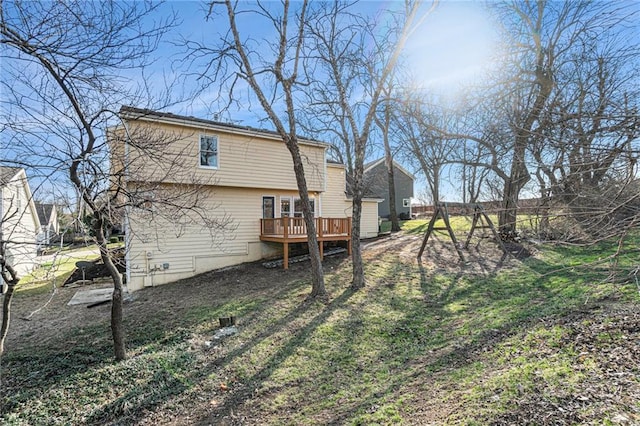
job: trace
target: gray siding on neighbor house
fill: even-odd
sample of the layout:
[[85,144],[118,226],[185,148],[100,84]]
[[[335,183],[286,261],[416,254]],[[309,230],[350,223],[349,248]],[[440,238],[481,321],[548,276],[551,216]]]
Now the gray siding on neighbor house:
[[[387,218],[390,214],[389,194],[387,172],[384,160],[365,172],[366,192],[368,194],[374,195],[385,200],[378,204],[378,216]],[[394,164],[394,177],[396,205],[396,212],[399,216],[402,213],[410,214],[410,205],[406,207],[403,204],[403,200],[413,198],[413,177],[408,175]]]

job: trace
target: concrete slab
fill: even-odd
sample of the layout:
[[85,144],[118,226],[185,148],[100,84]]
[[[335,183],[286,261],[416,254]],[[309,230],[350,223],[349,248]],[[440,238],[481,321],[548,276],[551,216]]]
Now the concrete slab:
[[111,300],[113,291],[113,288],[103,288],[101,289],[85,290],[76,292],[72,299],[68,303],[68,305],[72,305],[87,304]]

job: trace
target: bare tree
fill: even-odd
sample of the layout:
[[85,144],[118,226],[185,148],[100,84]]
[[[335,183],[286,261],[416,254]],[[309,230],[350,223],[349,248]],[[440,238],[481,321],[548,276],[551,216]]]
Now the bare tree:
[[520,194],[535,173],[545,207],[552,195],[565,199],[573,197],[575,214],[578,201],[590,192],[603,194],[601,185],[617,170],[632,170],[636,155],[633,145],[637,139],[637,83],[637,72],[638,48],[623,42],[638,11],[628,4],[595,3],[579,1],[553,2],[512,1],[493,5],[504,25],[505,48],[500,70],[488,76],[483,89],[472,91],[466,100],[466,106],[456,117],[454,125],[435,123],[427,128],[441,137],[464,139],[464,152],[454,160],[463,166],[465,179],[480,172],[486,185],[500,181],[501,187],[490,188],[503,201],[498,215],[501,234],[505,239],[515,237]]
[[406,92],[400,97],[405,100],[396,106],[394,118],[394,128],[401,138],[405,160],[410,162],[424,174],[430,191],[432,202],[436,203],[441,201],[440,191],[443,168],[459,161],[457,154],[458,148],[463,147],[462,140],[454,137],[447,136],[445,132],[456,132],[457,116],[447,110],[445,106],[439,105],[435,102]]
[[[501,76],[500,89],[492,107],[503,108],[503,116],[508,119],[512,141],[508,179],[504,181],[502,210],[499,215],[499,223],[503,235],[513,235],[516,229],[516,218],[519,194],[531,177],[528,165],[528,153],[530,148],[540,144],[544,138],[543,129],[549,129],[551,124],[548,118],[556,99],[573,96],[566,89],[578,76],[573,72],[567,72],[567,65],[576,58],[584,64],[598,59],[593,56],[608,34],[615,34],[625,30],[625,22],[631,23],[632,12],[624,5],[578,1],[556,2],[514,2],[497,8],[510,38],[510,47],[504,68],[508,72]],[[598,88],[584,86],[583,94],[597,92]],[[583,111],[578,113],[580,120],[587,118],[589,114],[596,111]]]
[[385,158],[385,163],[387,174],[387,180],[386,185],[388,188],[390,214],[389,218],[391,222],[391,232],[398,232],[401,230],[396,209],[395,179],[394,172],[394,161],[390,141],[390,135],[392,116],[390,95],[389,90],[385,90],[385,95],[387,98],[383,103],[381,112],[377,113],[374,119],[382,134]]
[[544,232],[550,233],[547,210],[551,204],[568,206],[572,217],[593,235],[610,235],[618,214],[611,214],[634,200],[626,188],[634,181],[640,148],[638,139],[640,132],[639,103],[640,89],[636,83],[639,77],[640,48],[629,44],[618,34],[605,34],[598,34],[593,42],[594,47],[585,51],[579,50],[564,61],[558,73],[557,87],[536,133],[540,136],[530,148],[536,169],[542,200],[545,207],[543,217]]
[[106,129],[117,120],[117,105],[135,98],[129,88],[125,73],[143,67],[149,54],[155,50],[162,35],[173,25],[174,17],[159,21],[154,25],[142,24],[143,19],[156,11],[158,5],[150,3],[93,2],[73,1],[35,2],[13,2],[3,7],[0,19],[0,38],[4,58],[2,114],[7,120],[7,128],[16,142],[9,153],[34,169],[48,170],[50,176],[66,175],[92,216],[92,227],[101,258],[114,283],[111,314],[111,326],[116,360],[125,359],[124,331],[122,324],[122,308],[123,288],[122,277],[114,263],[112,250],[108,248],[106,230],[118,207],[116,201],[121,191],[111,178],[109,157],[110,153]]
[[[297,114],[301,109],[295,96],[300,87],[306,85],[306,71],[303,67],[302,51],[305,40],[305,23],[310,13],[310,7],[307,1],[297,4],[286,0],[280,5],[259,2],[248,4],[226,0],[223,5],[229,30],[216,47],[211,47],[192,41],[186,43],[191,61],[204,59],[206,66],[202,78],[215,84],[228,83],[230,103],[236,94],[235,90],[241,81],[245,82],[258,100],[268,119],[282,139],[291,155],[306,228],[312,268],[312,290],[309,298],[326,298],[326,292],[314,217],[310,201],[303,157],[300,151]],[[263,22],[275,33],[276,44],[271,40],[261,42],[243,35],[239,27],[244,16]],[[216,2],[210,2],[208,19],[216,17]],[[270,52],[268,46],[273,46]]]
[[[315,70],[327,78],[321,80],[316,79],[311,90],[307,92],[318,129],[333,132],[342,143],[347,161],[347,169],[350,177],[353,206],[352,220],[353,258],[353,272],[352,289],[359,289],[365,285],[360,238],[360,226],[362,211],[362,201],[366,184],[364,180],[364,164],[375,115],[385,88],[389,85],[391,76],[397,64],[405,42],[412,32],[429,13],[421,14],[421,3],[406,1],[401,11],[394,16],[393,24],[386,28],[377,27],[364,16],[354,11],[352,4],[338,2],[324,5],[317,19],[307,22],[310,40],[307,46],[310,50],[309,57],[314,59]],[[376,31],[385,34],[380,37]]]

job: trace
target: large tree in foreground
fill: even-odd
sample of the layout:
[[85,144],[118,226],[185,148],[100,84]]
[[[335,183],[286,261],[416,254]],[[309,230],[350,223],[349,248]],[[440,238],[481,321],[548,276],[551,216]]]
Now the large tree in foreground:
[[365,281],[360,240],[360,227],[362,212],[362,202],[366,185],[364,177],[364,165],[371,133],[375,124],[374,118],[395,70],[406,41],[428,14],[430,10],[423,10],[420,2],[406,1],[397,11],[377,11],[384,14],[385,19],[374,19],[361,13],[352,3],[323,3],[316,19],[307,22],[309,42],[307,46],[309,57],[313,59],[315,78],[307,93],[311,107],[309,112],[313,114],[319,130],[330,131],[339,140],[346,155],[353,206],[352,218],[353,260],[352,289],[359,289],[365,285]]
[[[624,98],[633,99],[637,89],[629,72],[619,72],[620,64],[624,63],[627,70],[637,70],[638,49],[624,44],[622,37],[637,19],[637,11],[627,4],[579,1],[547,2],[514,1],[496,8],[504,25],[508,46],[502,74],[498,76],[498,91],[488,98],[492,103],[486,107],[500,110],[508,123],[511,136],[509,173],[502,190],[503,204],[498,218],[503,235],[512,235],[516,230],[518,202],[521,191],[532,177],[531,154],[542,167],[540,171],[546,181],[551,182],[563,171],[572,170],[565,182],[583,181],[589,169],[597,169],[591,176],[592,180],[605,175],[610,167],[633,139],[634,109]],[[541,153],[546,150],[550,154],[558,144],[565,146],[568,154],[564,159]],[[573,166],[557,168],[557,164],[573,162]],[[550,158],[555,158],[551,164],[545,164]],[[576,192],[588,189],[586,185]],[[594,145],[601,147],[592,151]]]
[[[228,0],[223,2],[210,2],[208,18],[216,23],[223,21],[230,30],[213,46],[193,41],[187,42],[190,61],[202,61],[206,64],[201,76],[203,80],[229,89],[229,99],[232,100],[239,96],[237,88],[246,84],[259,103],[269,121],[283,141],[291,155],[306,228],[311,262],[312,284],[311,298],[326,298],[326,292],[314,217],[309,195],[303,155],[300,151],[298,125],[298,112],[304,108],[297,102],[296,95],[301,86],[307,85],[308,72],[304,68],[302,51],[305,40],[305,22],[309,19],[310,7],[307,1],[297,3],[286,0],[279,4],[265,2],[245,3]],[[256,29],[258,21],[268,33],[261,41],[242,31],[244,24]]]
[[[123,281],[114,261],[116,254],[107,244],[107,231],[112,224],[120,222],[124,208],[152,210],[153,216],[163,214],[158,205],[165,205],[167,218],[174,224],[192,225],[198,221],[212,227],[225,227],[226,221],[206,221],[207,207],[199,205],[198,185],[186,185],[169,189],[158,183],[134,186],[128,184],[139,173],[156,173],[157,182],[162,182],[162,176],[173,176],[186,170],[179,157],[168,158],[172,142],[181,139],[181,135],[162,134],[121,125],[118,116],[119,105],[134,102],[149,104],[149,98],[133,91],[126,76],[143,68],[150,53],[155,50],[161,37],[173,26],[174,16],[149,24],[158,4],[148,2],[29,1],[4,4],[0,18],[0,43],[2,47],[3,62],[1,112],[6,125],[3,131],[11,137],[12,145],[3,161],[21,164],[56,183],[65,182],[67,191],[73,188],[90,216],[91,232],[99,248],[101,258],[113,281],[111,325],[115,357],[118,361],[125,358],[123,319]],[[131,158],[134,152],[143,158]]]

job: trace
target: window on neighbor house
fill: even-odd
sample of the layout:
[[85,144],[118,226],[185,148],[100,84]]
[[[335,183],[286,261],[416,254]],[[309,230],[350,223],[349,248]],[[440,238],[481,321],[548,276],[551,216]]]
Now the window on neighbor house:
[[405,198],[404,200],[403,198],[403,207],[410,207],[410,200],[409,198]]
[[200,166],[205,167],[218,168],[218,140],[217,136],[200,136]]
[[20,186],[18,184],[16,187],[16,198],[15,196],[16,211],[20,214],[21,214],[22,208],[22,201],[21,192],[22,190]]

